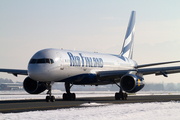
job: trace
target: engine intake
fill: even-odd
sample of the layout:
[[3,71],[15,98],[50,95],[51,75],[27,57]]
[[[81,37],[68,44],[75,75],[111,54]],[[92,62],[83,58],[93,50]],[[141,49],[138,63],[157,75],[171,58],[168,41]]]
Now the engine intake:
[[120,85],[124,91],[131,93],[137,92],[137,91],[141,90],[144,86],[144,82],[142,77],[132,74],[126,74],[128,75],[124,75],[121,79],[120,81]]
[[46,90],[47,89],[44,83],[37,81],[34,80],[28,77],[26,78],[25,79],[23,83],[23,86],[26,92],[28,92],[30,94],[38,94]]

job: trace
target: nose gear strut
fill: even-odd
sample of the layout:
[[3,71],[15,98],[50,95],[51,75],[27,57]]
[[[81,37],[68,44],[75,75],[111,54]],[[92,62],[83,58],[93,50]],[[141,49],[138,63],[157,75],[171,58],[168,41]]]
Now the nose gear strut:
[[50,96],[46,96],[46,102],[50,102],[51,100],[51,102],[55,102],[55,98],[56,97],[52,96],[52,92],[50,91],[52,91],[52,87],[53,83],[51,81],[50,83],[46,83],[46,86],[48,90],[46,94]]

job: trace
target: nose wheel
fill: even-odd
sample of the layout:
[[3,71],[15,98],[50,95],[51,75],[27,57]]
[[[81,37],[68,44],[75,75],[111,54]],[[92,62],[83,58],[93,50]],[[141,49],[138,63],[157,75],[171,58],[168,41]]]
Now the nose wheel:
[[63,94],[63,100],[75,100],[76,98],[76,97],[75,93],[71,93],[70,90],[73,85],[74,84],[71,85],[70,83],[66,83],[65,81],[65,85],[66,93]]
[[48,83],[46,84],[48,91],[46,94],[49,96],[46,96],[46,102],[55,102],[55,98],[56,97],[52,96],[52,91],[51,93],[52,89],[52,83]]
[[55,97],[53,96],[46,96],[46,102],[55,102]]

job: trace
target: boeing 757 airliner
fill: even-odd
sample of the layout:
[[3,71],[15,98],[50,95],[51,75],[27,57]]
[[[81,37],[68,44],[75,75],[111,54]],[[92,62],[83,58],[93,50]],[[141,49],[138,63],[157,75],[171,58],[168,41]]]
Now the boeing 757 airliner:
[[167,77],[168,74],[180,72],[180,66],[170,67],[165,67],[147,68],[150,66],[160,65],[164,64],[175,63],[180,62],[180,61],[174,61],[158,63],[139,65],[133,60],[132,61],[133,53],[134,34],[135,28],[135,16],[136,12],[132,11],[129,23],[125,37],[121,53],[119,55],[109,54],[94,53],[88,52],[67,50],[57,49],[44,49],[37,52],[33,55],[29,62],[27,70],[9,69],[0,69],[0,72],[4,72],[11,73],[16,76],[19,75],[27,75],[23,83],[23,88],[24,86],[25,91],[31,94],[38,94],[48,89],[46,100],[48,102],[50,101],[55,102],[55,97],[51,94],[51,89],[54,82],[64,82],[65,84],[66,93],[63,94],[63,100],[75,100],[76,98],[75,93],[71,93],[70,90],[73,85],[98,85],[115,84],[121,89],[115,95],[115,99],[118,100],[122,99],[123,100],[127,99],[127,93],[132,93],[136,92],[140,90],[144,87],[144,82],[143,75],[147,75],[151,74],[160,75]]

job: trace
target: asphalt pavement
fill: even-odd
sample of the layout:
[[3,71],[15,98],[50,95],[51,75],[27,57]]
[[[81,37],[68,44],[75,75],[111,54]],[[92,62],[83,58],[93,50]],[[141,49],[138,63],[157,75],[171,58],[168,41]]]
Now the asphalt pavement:
[[127,100],[115,100],[115,98],[113,97],[90,97],[78,98],[74,101],[65,101],[61,99],[56,99],[56,101],[54,102],[46,102],[45,99],[27,100],[8,100],[0,101],[0,113],[20,112],[28,111],[45,110],[52,110],[65,108],[80,107],[85,107],[80,105],[87,103],[102,103],[117,104],[121,104],[136,103],[155,102],[161,102],[176,101],[180,101],[180,95],[149,95],[147,96],[128,96]]

